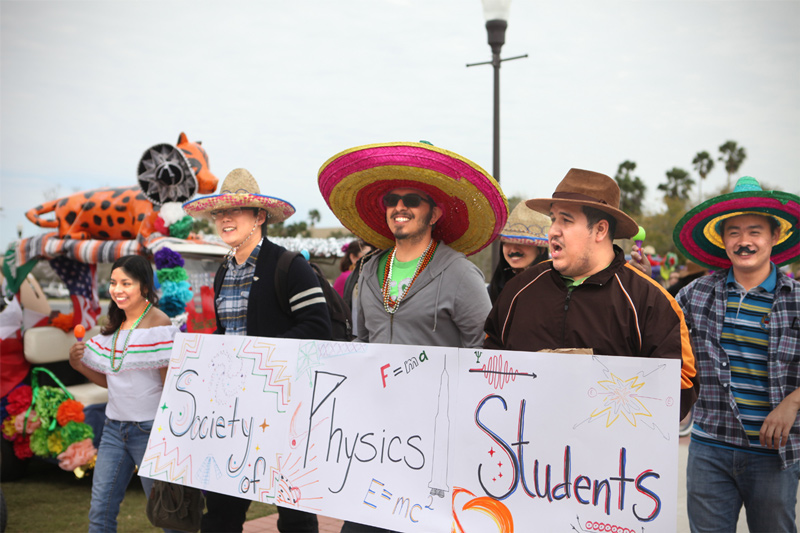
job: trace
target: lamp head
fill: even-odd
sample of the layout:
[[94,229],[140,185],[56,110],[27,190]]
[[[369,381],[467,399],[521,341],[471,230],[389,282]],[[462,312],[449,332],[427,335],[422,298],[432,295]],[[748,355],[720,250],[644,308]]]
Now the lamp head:
[[482,0],[485,20],[488,22],[494,20],[501,20],[507,23],[509,14],[511,0]]
[[493,53],[499,55],[501,49],[505,41],[505,35],[511,0],[483,0],[484,16],[486,20],[486,25],[488,36],[488,41]]

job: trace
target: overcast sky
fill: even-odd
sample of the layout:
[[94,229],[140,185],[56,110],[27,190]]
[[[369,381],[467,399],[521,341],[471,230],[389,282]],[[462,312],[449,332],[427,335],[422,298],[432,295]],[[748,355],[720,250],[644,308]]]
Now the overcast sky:
[[[148,1],[0,1],[0,245],[4,250],[21,224],[24,237],[42,231],[24,218],[24,212],[45,200],[46,191],[60,190],[61,195],[97,187],[133,185],[141,153],[156,143],[175,143],[181,130],[206,147],[212,171],[222,180],[231,169],[245,166],[258,179],[263,192],[294,203],[300,220],[314,207],[323,214],[322,226],[338,224],[321,197],[316,179],[319,166],[339,151],[362,144],[423,139],[467,157],[492,172],[492,68],[464,66],[491,58],[479,0],[329,0],[192,2]],[[503,56],[530,55],[501,65],[501,183],[507,195],[549,196],[571,166],[613,174],[622,160],[631,159],[648,187],[647,208],[658,209],[660,202],[656,187],[674,165],[690,171],[695,152],[706,150],[716,157],[718,147],[730,138],[746,148],[749,157],[739,171],[781,189],[800,194],[800,2],[796,1],[513,1]],[[723,185],[727,175],[719,162],[702,188],[708,192]]]

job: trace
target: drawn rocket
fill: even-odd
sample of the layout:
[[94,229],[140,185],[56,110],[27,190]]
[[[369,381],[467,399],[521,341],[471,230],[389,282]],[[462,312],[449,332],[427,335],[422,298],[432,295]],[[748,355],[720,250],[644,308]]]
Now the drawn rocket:
[[432,464],[432,476],[429,484],[430,494],[444,498],[446,493],[450,490],[447,484],[449,436],[450,429],[449,408],[449,375],[446,368],[446,356],[445,365],[441,375],[437,411],[434,430],[434,442]]

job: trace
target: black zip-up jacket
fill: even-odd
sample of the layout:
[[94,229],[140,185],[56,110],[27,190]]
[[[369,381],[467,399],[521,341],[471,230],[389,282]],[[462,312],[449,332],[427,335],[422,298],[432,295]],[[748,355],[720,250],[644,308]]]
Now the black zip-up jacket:
[[549,260],[523,271],[508,282],[487,318],[485,348],[535,352],[547,349],[570,348],[591,348],[594,354],[681,359],[681,418],[687,414],[697,397],[697,382],[694,357],[682,310],[672,296],[656,282],[626,263],[622,250],[615,246],[615,258],[607,268],[593,275],[571,291]]
[[[317,278],[310,265],[302,256],[297,256],[290,265],[287,278],[290,315],[285,314],[278,301],[275,286],[275,272],[278,259],[285,249],[264,238],[257,260],[248,298],[247,319],[247,334],[253,336],[280,338],[310,339],[327,340],[331,339],[331,325],[327,306]],[[215,276],[214,286],[215,306],[227,269],[227,261],[223,261]],[[217,317],[217,325],[216,334],[224,334],[225,330]]]

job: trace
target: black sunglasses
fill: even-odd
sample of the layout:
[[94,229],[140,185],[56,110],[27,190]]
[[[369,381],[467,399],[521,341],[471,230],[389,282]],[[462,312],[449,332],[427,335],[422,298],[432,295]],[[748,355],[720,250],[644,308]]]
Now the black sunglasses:
[[410,193],[405,195],[401,195],[390,193],[383,196],[383,203],[384,207],[395,207],[401,199],[403,202],[404,206],[411,208],[416,208],[420,206],[421,202],[426,202],[433,206],[435,205],[432,200],[415,193]]

